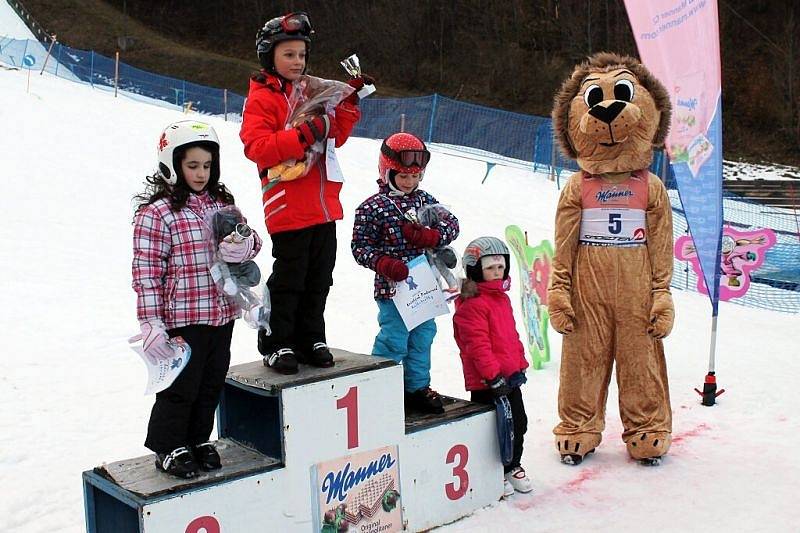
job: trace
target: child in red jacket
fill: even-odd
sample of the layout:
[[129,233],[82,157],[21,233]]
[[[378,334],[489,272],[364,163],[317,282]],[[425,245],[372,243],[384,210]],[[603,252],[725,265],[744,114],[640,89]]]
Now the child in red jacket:
[[527,429],[527,419],[519,385],[525,382],[524,371],[528,365],[516,327],[510,300],[506,293],[510,287],[509,270],[509,250],[501,240],[493,237],[481,237],[469,243],[462,258],[467,278],[463,283],[461,293],[455,304],[456,309],[453,318],[455,339],[460,350],[466,389],[471,392],[471,401],[494,405],[496,398],[507,397],[513,418],[513,454],[510,462],[505,466],[504,495],[509,496],[515,491],[526,493],[532,490],[531,482],[520,463],[522,455],[524,434]]
[[[302,160],[310,146],[333,139],[337,148],[346,141],[360,116],[357,94],[353,93],[337,106],[333,113],[316,116],[296,127],[285,128],[289,112],[289,100],[297,80],[304,74],[313,30],[306,13],[298,12],[268,20],[257,35],[257,49],[262,70],[250,79],[250,89],[244,108],[240,134],[246,156],[257,164],[262,186],[262,198],[266,225],[273,242],[273,272],[267,282],[271,299],[270,336],[260,329],[257,348],[264,357],[264,364],[281,373],[294,375],[298,370],[298,360],[320,367],[334,366],[333,358],[327,346],[323,313],[331,285],[337,247],[335,221],[343,218],[339,194],[343,183],[328,175],[325,154],[316,161],[305,175],[292,181],[269,183],[268,170],[288,160]],[[366,76],[348,82],[357,90],[363,87]]]

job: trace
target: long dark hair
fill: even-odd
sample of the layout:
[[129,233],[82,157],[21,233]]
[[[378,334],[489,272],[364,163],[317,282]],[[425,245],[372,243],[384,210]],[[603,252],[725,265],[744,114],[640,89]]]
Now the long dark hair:
[[145,190],[132,198],[136,203],[135,214],[145,207],[162,198],[169,198],[172,210],[177,212],[185,206],[192,191],[187,184],[181,169],[181,164],[188,149],[199,146],[212,154],[211,176],[205,189],[215,199],[229,205],[234,204],[234,197],[224,184],[219,181],[220,177],[219,152],[218,147],[214,144],[199,142],[201,143],[192,143],[176,148],[173,155],[173,167],[177,175],[176,185],[168,185],[158,172],[145,177]]

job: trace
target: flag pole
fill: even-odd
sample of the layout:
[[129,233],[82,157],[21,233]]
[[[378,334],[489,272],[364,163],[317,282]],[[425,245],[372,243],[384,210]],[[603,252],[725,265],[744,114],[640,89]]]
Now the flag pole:
[[716,402],[716,397],[725,392],[725,388],[717,390],[717,386],[715,372],[715,355],[717,334],[718,304],[714,304],[713,307],[712,317],[711,336],[709,356],[709,369],[704,382],[702,391],[696,388],[694,389],[702,398],[701,404],[705,406],[714,406]]

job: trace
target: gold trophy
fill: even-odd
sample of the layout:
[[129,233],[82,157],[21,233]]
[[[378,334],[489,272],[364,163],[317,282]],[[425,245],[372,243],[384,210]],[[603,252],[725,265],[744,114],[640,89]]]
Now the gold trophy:
[[[354,79],[361,76],[361,70],[359,58],[355,53],[351,55],[340,62],[340,63],[351,77]],[[359,99],[363,99],[376,91],[374,84],[365,84],[357,93]]]

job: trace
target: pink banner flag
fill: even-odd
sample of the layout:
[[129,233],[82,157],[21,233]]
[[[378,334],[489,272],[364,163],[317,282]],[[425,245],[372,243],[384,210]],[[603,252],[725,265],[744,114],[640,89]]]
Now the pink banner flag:
[[674,175],[705,283],[709,290],[713,316],[717,315],[719,296],[719,262],[723,216],[722,199],[721,71],[717,0],[624,0],[642,62],[667,87],[672,103],[670,130],[666,145]]

